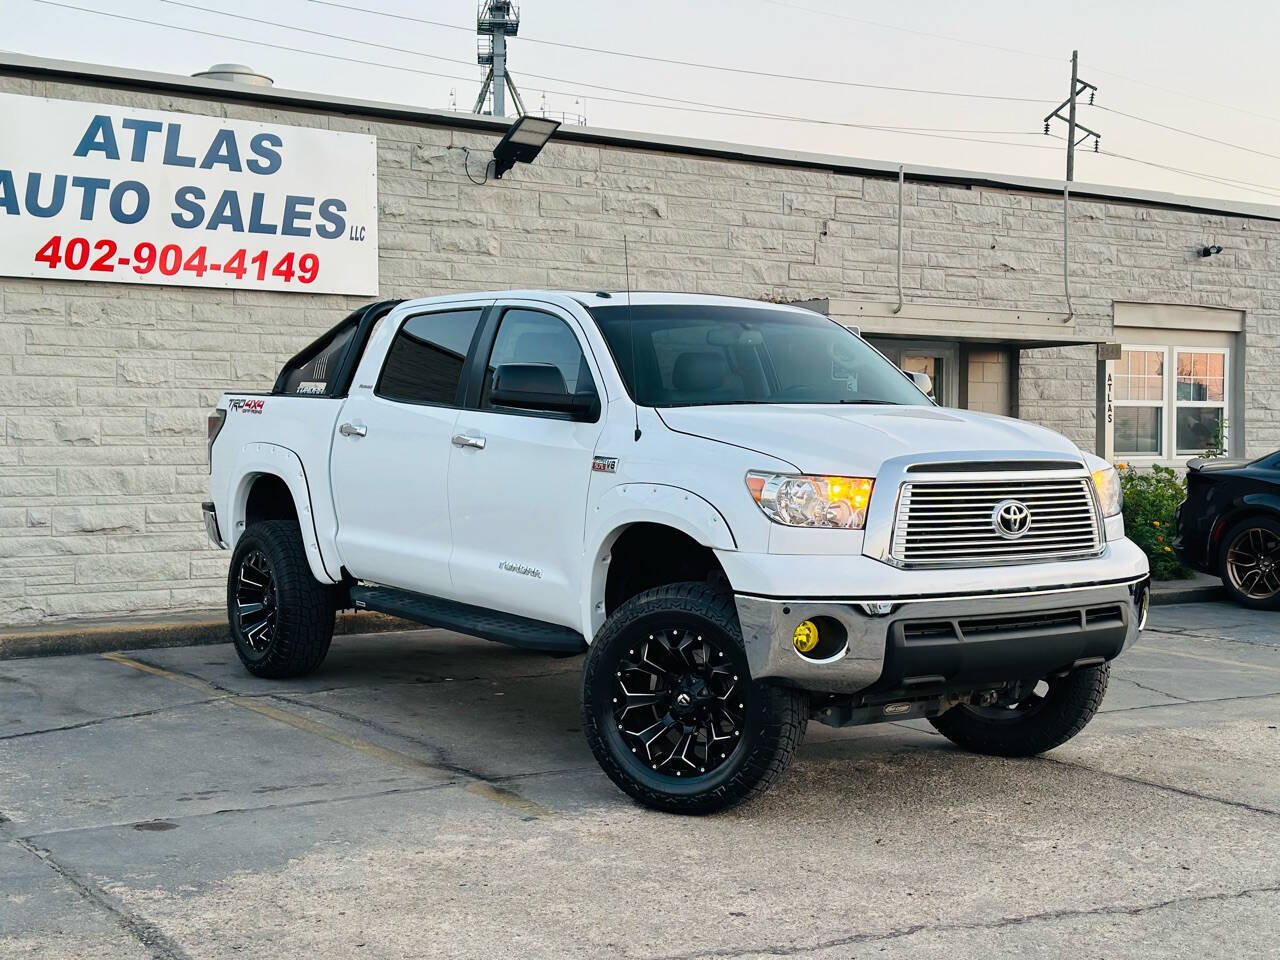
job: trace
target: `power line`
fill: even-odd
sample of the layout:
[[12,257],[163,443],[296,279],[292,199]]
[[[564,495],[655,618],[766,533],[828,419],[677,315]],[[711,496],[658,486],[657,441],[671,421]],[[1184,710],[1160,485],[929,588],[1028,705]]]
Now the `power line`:
[[[929,32],[818,9],[780,0],[761,0],[765,3],[806,12],[819,16],[844,20],[868,26],[975,47],[993,50],[1013,55],[1061,63],[1061,58],[1044,53],[1008,47],[957,37]],[[1276,123],[1280,123],[1280,117],[1262,113],[1160,85],[1121,73],[1091,66],[1093,72],[1158,91],[1168,95],[1195,101],[1208,105],[1237,112]]]
[[[945,131],[982,133],[988,132],[963,128],[915,128],[804,117],[750,110],[733,106],[667,97],[663,95],[595,85],[570,79],[547,77],[525,71],[525,75],[656,99],[668,100],[677,105],[595,96],[595,100],[635,106],[728,116],[834,126],[966,142],[975,142],[1035,149],[1051,149],[1042,145],[948,135]],[[346,62],[474,83],[473,78],[417,68],[355,58],[149,20],[47,0],[33,0],[37,3],[139,23]],[[192,7],[202,11],[257,23],[402,53],[470,65],[466,62],[424,53],[416,50],[361,40],[241,15]],[[1033,136],[1030,131],[990,131],[1001,134]],[[567,96],[575,96],[575,91],[547,90],[552,93]],[[178,6],[191,6],[183,3],[174,3]]]
[[1151,83],[1147,81],[1095,67],[1092,67],[1094,72],[1116,78],[1137,85],[1147,87],[1174,96],[1199,102],[1208,105],[1229,110],[1275,123],[1280,123],[1280,117],[1265,114],[1234,105],[1212,100],[1196,95]]
[[1217,144],[1272,159],[1280,160],[1280,154],[1271,153],[1191,131],[1153,120],[1100,104],[1092,104],[1097,109],[1105,111],[1142,123],[1195,138],[1200,140]]
[[778,0],[763,0],[763,2],[778,6],[806,12],[825,18],[834,18],[893,31],[987,49],[1025,57],[1061,63],[1062,57],[1007,47],[914,29],[886,23],[874,21]]
[[1280,199],[1280,190],[1274,185],[1269,186],[1251,182],[1222,177],[1204,172],[1187,169],[1104,150],[1099,150],[1098,154],[1168,171],[1238,189],[1247,189]]
[[[48,0],[32,0],[43,5],[93,14],[134,23],[227,40],[360,65],[390,69],[422,75],[474,82],[474,78],[465,77],[417,68],[350,57],[211,31],[165,23]],[[1101,150],[1104,155],[1236,188],[1250,188],[1266,195],[1280,197],[1280,192],[1264,185],[1225,178]],[[732,107],[735,112],[724,111],[723,115],[849,126],[849,123],[777,115],[748,113]],[[942,139],[967,141],[971,138],[942,135],[919,131],[869,125],[863,127],[878,132],[898,133]],[[705,113],[722,111],[689,108],[664,104],[595,97],[606,102],[615,102],[644,107]],[[976,140],[980,142],[1043,150],[1054,150],[1058,148],[1045,145]],[[570,91],[547,91],[572,96]],[[334,39],[349,39],[332,35]],[[643,96],[658,96],[649,94],[639,94]]]
[[[1045,103],[1051,101],[1049,97],[1035,98],[984,94],[897,86],[764,71],[718,64],[667,58],[522,36],[521,41],[651,62],[714,70],[727,73],[857,88],[938,96],[1013,102]],[[364,8],[326,0],[309,0],[316,4],[409,22],[459,29],[456,25],[411,16]],[[173,0],[161,0],[179,6],[190,6]],[[534,76],[526,71],[525,75]]]

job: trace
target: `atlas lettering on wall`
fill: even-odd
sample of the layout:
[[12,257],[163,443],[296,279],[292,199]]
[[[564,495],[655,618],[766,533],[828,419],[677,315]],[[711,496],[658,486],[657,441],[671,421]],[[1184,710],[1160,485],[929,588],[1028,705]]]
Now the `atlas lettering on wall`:
[[201,116],[0,94],[0,126],[13,135],[0,181],[0,275],[229,287],[236,286],[316,292],[367,293],[377,290],[376,139],[370,136]]

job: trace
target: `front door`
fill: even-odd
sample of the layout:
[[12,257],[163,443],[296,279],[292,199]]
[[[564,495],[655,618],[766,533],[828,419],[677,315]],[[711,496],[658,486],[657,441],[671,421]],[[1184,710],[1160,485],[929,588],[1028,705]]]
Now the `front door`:
[[375,359],[383,354],[378,343],[371,341],[341,414],[331,454],[331,478],[338,521],[337,544],[344,565],[354,577],[437,596],[450,594],[449,561],[451,534],[447,468],[454,449],[451,440],[460,409],[462,375],[468,353],[481,321],[484,305],[469,304],[410,315],[393,333],[379,332],[393,337],[380,370]]
[[503,364],[544,364],[556,367],[570,393],[590,393],[601,380],[588,358],[577,321],[544,305],[503,305],[492,338],[477,408],[462,410],[454,429],[457,440],[450,467],[449,495],[453,521],[452,579],[458,600],[492,606],[499,597],[502,611],[581,629],[580,603],[586,502],[594,452],[603,421],[598,414],[594,422],[574,421],[566,414],[517,410],[494,405],[490,396],[494,369]]

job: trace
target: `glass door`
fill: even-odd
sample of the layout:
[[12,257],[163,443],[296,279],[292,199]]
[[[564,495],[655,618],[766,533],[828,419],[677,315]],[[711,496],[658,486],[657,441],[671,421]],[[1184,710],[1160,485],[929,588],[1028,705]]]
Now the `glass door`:
[[931,398],[943,406],[958,406],[958,343],[867,337],[866,339],[890,360],[906,372],[927,374],[932,380]]

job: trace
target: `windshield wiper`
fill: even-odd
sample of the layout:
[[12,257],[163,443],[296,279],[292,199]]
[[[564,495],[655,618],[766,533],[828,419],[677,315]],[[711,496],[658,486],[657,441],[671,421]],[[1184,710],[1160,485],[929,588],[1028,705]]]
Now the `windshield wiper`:
[[839,404],[866,405],[903,405],[896,401],[879,399],[840,399]]

